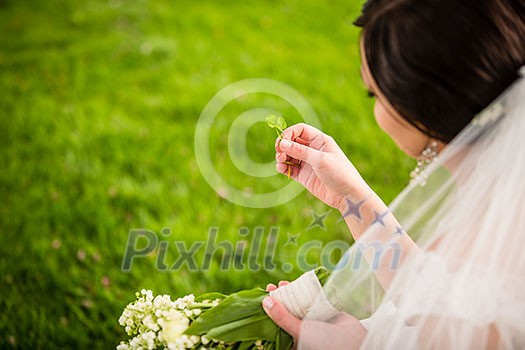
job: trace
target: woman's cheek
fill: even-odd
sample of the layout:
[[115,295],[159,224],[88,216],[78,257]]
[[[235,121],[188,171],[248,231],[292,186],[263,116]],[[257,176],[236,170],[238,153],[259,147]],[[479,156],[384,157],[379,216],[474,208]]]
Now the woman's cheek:
[[382,130],[393,138],[391,127],[388,122],[388,117],[386,116],[387,112],[383,106],[380,102],[376,101],[374,107],[374,113],[376,121],[378,125]]
[[391,138],[404,153],[414,158],[418,156],[420,151],[425,145],[427,137],[411,126],[404,125],[400,122],[386,110],[382,103],[377,100],[374,107],[374,112],[377,123],[382,130],[391,137]]

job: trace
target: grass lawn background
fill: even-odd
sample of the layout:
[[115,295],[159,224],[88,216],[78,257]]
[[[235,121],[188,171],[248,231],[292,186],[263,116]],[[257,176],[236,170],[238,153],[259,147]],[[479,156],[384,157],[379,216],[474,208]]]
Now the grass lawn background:
[[[374,189],[388,202],[405,186],[412,164],[377,127],[372,115],[372,102],[367,96],[359,77],[358,29],[351,26],[361,7],[361,1],[198,1],[138,0],[80,1],[0,0],[0,348],[114,348],[125,335],[117,321],[124,307],[142,287],[175,296],[208,291],[232,292],[298,276],[303,271],[294,264],[299,247],[309,241],[352,240],[348,230],[333,209],[325,220],[326,230],[316,227],[306,230],[312,221],[312,211],[320,215],[331,209],[305,192],[287,204],[267,209],[253,209],[235,205],[221,198],[206,182],[196,163],[193,144],[196,123],[204,106],[221,88],[246,78],[270,78],[287,84],[302,94],[317,112],[324,131],[335,138]],[[279,227],[273,270],[220,269],[222,255],[217,252],[208,271],[191,271],[186,264],[176,271],[160,272],[156,270],[156,254],[135,260],[130,273],[120,271],[130,229],[143,228],[154,232],[163,240],[184,242],[189,247],[196,241],[206,241],[210,227],[218,228],[217,240],[252,246],[256,227],[264,227],[264,245],[271,227]],[[284,175],[258,179],[240,172],[229,159],[227,134],[232,121],[245,110],[260,107],[276,108],[293,123],[301,121],[297,112],[285,101],[263,94],[256,94],[229,104],[218,116],[210,139],[212,159],[231,185],[255,193],[282,187],[289,182]],[[272,162],[275,133],[260,122],[248,130],[247,146],[250,156],[257,162]],[[172,243],[164,260],[170,266],[180,255]],[[297,245],[287,244],[288,234],[297,235]],[[319,261],[319,253],[313,251],[308,261]],[[168,227],[172,234],[166,238],[159,233]],[[291,271],[282,271],[287,262],[295,266]],[[239,228],[247,228],[247,234],[239,234]],[[204,254],[198,253],[196,262],[201,262]]]

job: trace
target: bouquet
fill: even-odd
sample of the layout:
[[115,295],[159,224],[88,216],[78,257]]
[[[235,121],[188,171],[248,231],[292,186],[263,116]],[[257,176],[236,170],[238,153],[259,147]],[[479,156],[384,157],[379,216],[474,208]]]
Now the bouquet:
[[146,290],[136,293],[137,299],[126,307],[119,320],[119,324],[124,327],[126,332],[132,338],[117,345],[117,350],[138,349],[167,349],[171,350],[188,349],[230,349],[234,350],[265,349],[288,350],[293,346],[293,338],[274,323],[265,313],[260,303],[268,294],[280,301],[298,318],[302,318],[308,313],[314,314],[317,319],[329,319],[339,312],[331,306],[324,296],[322,286],[330,273],[324,268],[318,268],[303,275],[289,284],[271,292],[258,288],[238,292],[227,296],[220,293],[207,293],[197,297],[191,294],[172,301],[169,295],[153,296],[152,291]]

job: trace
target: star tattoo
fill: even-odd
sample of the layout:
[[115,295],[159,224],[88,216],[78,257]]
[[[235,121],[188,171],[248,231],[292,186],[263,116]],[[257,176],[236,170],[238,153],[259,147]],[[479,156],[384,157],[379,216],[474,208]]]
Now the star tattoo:
[[325,226],[324,221],[331,211],[326,212],[323,214],[319,215],[313,211],[312,210],[312,214],[313,220],[307,228],[306,230],[312,229],[313,228],[317,226],[326,231],[326,227]]
[[342,219],[343,219],[351,215],[355,216],[355,217],[361,221],[362,219],[361,211],[360,209],[366,200],[367,199],[364,199],[356,203],[355,203],[351,200],[347,198],[345,198],[348,207],[346,212],[343,214]]
[[399,236],[404,234],[405,232],[405,231],[402,227],[398,226],[397,225],[396,231],[394,233],[395,236]]
[[297,245],[297,239],[300,235],[300,233],[295,235],[292,234],[288,232],[287,235],[288,235],[288,239],[284,246],[290,245],[290,244],[298,246]]
[[380,214],[375,211],[373,211],[375,218],[371,224],[371,226],[377,223],[385,227],[384,218],[388,215],[390,211],[388,210],[381,214]]

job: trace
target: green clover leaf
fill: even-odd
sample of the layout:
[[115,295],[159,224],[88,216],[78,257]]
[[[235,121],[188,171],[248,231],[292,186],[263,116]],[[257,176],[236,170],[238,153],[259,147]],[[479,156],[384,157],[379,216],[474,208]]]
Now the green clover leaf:
[[287,124],[284,118],[280,116],[279,116],[275,124],[276,128],[278,128],[281,132],[284,131],[285,128],[286,130]]
[[271,114],[266,117],[266,121],[267,125],[271,128],[274,128],[278,130],[282,133],[287,126],[287,124],[285,120],[282,116],[278,116]]
[[271,128],[275,128],[277,123],[278,117],[275,115],[271,114],[266,117],[266,121],[267,125]]

